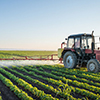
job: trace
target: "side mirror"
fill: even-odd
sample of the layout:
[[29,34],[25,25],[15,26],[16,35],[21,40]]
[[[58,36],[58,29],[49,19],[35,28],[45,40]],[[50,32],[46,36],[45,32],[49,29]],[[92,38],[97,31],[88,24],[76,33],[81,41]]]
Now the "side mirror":
[[68,40],[66,37],[65,40]]
[[62,42],[62,44],[65,44],[65,42]]
[[63,48],[63,45],[66,43],[64,42],[61,43],[61,48]]

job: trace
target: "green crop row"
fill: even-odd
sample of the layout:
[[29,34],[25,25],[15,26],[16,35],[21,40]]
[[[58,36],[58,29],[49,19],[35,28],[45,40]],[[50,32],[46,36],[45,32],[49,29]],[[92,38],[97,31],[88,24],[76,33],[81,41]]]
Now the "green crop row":
[[[91,91],[93,91],[97,93],[100,93],[100,88],[98,87],[87,84],[88,83],[79,82],[75,80],[74,81],[70,80],[69,83],[70,84],[72,84],[79,87],[87,89]],[[56,75],[66,76],[68,76],[64,74],[57,72],[54,71],[53,73],[57,74]],[[42,71],[39,71],[36,69],[32,69],[36,71],[37,70],[38,72],[42,73]],[[26,68],[31,69],[33,68],[24,67],[24,68],[28,69]],[[53,76],[52,74],[52,78],[55,76],[56,77],[54,74]],[[48,73],[47,72],[43,72],[43,73],[47,73],[46,76]],[[76,76],[73,76],[73,78],[76,78]],[[50,76],[51,72],[50,74],[47,76]],[[66,82],[65,79],[64,82]],[[69,77],[67,77],[67,78],[68,78]]]
[[[79,82],[75,80],[74,81],[70,80],[69,83],[69,84],[73,84],[73,85],[87,89],[91,91],[93,91],[97,93],[100,93],[100,88],[95,86],[92,86],[86,83],[80,82]],[[45,78],[41,76],[34,74],[36,73],[29,72],[22,68],[18,68],[17,66],[17,69],[21,70],[29,74],[31,74],[35,76],[36,77],[41,78],[49,82],[51,79],[49,78]],[[54,70],[54,74],[58,75],[62,75],[63,77],[62,73],[56,72]],[[60,85],[59,82],[57,82],[55,83]],[[73,79],[77,77],[72,76],[73,78]],[[71,78],[69,77],[71,76],[67,77],[67,78]],[[66,76],[65,74],[64,76]],[[51,80],[51,82],[52,82],[52,81]],[[60,83],[61,83],[61,82],[60,81]]]
[[[99,83],[95,83],[92,81],[87,80],[85,79],[81,79],[77,77],[74,75],[67,75],[63,73],[52,71],[51,72],[51,73],[61,76],[63,76],[70,79],[74,79],[74,80],[74,81],[71,81],[68,82],[76,86],[88,89],[89,90],[93,91],[97,93],[100,93],[100,88],[99,87],[95,87],[98,86],[100,86],[100,84]],[[95,86],[93,86],[89,85],[89,84],[95,85],[97,85]],[[83,81],[84,82],[79,82],[78,83],[78,81]],[[54,68],[52,69],[56,69],[58,68]],[[79,80],[77,81],[76,82],[75,80],[77,80]],[[46,69],[48,68],[46,67],[45,67]],[[86,83],[82,83],[85,82],[86,82]],[[88,83],[89,83],[88,85],[87,83]],[[34,67],[33,66],[33,68],[34,68]],[[49,69],[50,69],[50,68],[49,67]]]
[[[72,99],[72,100],[77,100],[76,98],[72,97],[68,92],[68,91],[66,92],[66,91],[64,91],[63,92],[53,88],[52,86],[47,85],[45,83],[43,83],[35,79],[31,78],[32,77],[27,76],[20,73],[14,70],[8,68],[5,68],[11,71],[11,72],[13,72],[33,82],[34,83],[38,85],[39,85],[46,89],[52,92],[54,92],[56,95],[60,95],[62,97],[67,99],[69,98],[69,99]],[[16,67],[16,68],[25,72],[29,74],[31,74],[34,75],[35,73],[32,72],[28,72],[24,69]],[[51,81],[55,82],[55,83],[58,83],[51,79]],[[68,87],[66,83],[66,87]],[[40,78],[44,79],[43,77]],[[35,75],[36,76],[36,75]],[[46,78],[45,78],[46,79]],[[50,82],[50,81],[49,82]],[[61,85],[61,84],[60,84]],[[68,89],[67,90],[68,90]]]
[[74,75],[78,76],[77,77],[89,79],[95,81],[100,82],[100,77],[97,77],[83,73],[80,73],[80,74],[76,72],[72,72],[68,71],[64,72],[61,70],[58,71],[66,74]]
[[56,75],[58,75],[58,74],[56,73],[60,73],[59,74],[59,76],[61,76],[75,80],[79,81],[80,82],[88,83],[88,84],[100,87],[100,84],[96,82],[90,81],[86,79],[77,77],[74,75],[70,75],[62,73],[59,72],[55,73],[57,72],[56,71],[52,71],[50,72]]
[[[11,73],[7,71],[2,68],[0,68],[0,72],[6,75],[11,79],[18,83],[19,85],[23,87],[27,90],[28,90],[33,94],[43,100],[49,99],[50,100],[59,100],[57,98],[53,98],[51,95],[43,93],[45,92],[40,90],[39,90],[35,87],[34,87],[30,84],[22,79],[17,77],[13,74],[11,74]],[[28,77],[28,76],[27,75],[27,77]]]
[[[54,75],[50,73],[40,71],[36,69],[27,67],[24,67],[25,69],[33,71],[37,73],[42,74],[46,76],[54,78],[59,80],[59,79],[65,82],[69,82],[69,83],[74,81],[64,78],[66,77],[61,77]],[[82,89],[75,87],[75,88],[71,86],[72,90],[77,93],[80,93],[82,95],[89,96],[87,97],[94,98],[100,98],[99,94],[97,94],[97,95],[92,92],[88,91],[84,89]]]
[[15,51],[8,51],[10,50],[6,51],[8,50],[1,51],[0,49],[0,58],[10,58],[8,57],[13,58],[15,56],[20,56],[18,57],[23,56],[29,56],[40,55],[38,56],[44,55],[48,55],[57,54],[57,51],[17,51],[13,50]]
[[56,71],[61,70],[64,72],[68,71],[73,72],[79,73],[83,73],[94,76],[99,77],[100,77],[100,73],[96,73],[88,72],[85,70],[86,71],[82,70],[80,70],[84,68],[76,69],[68,69],[61,65],[40,65],[42,66],[38,65],[36,66],[39,67],[45,67],[43,68],[50,69],[48,68],[52,69],[50,68],[55,69],[56,69],[58,70]]
[[[53,70],[53,71],[62,72],[63,74],[66,73],[64,74],[74,75],[78,77],[83,78],[90,79],[91,80],[100,82],[100,77],[98,77],[90,75],[83,73],[78,73],[74,71],[72,71],[72,69],[67,69],[67,71],[65,71],[65,70],[54,67],[49,68],[51,67],[48,67],[44,66],[46,67],[40,66],[46,69]],[[34,69],[34,66],[33,67]],[[73,69],[73,70],[74,70],[75,69]]]
[[2,97],[3,96],[0,96],[0,100],[3,100]]
[[[71,82],[70,83],[76,86],[81,87],[87,89],[91,91],[94,91],[96,93],[100,93],[100,87],[93,86],[94,85],[99,85],[100,86],[99,83],[93,83],[93,81],[91,81],[89,82],[94,84],[91,85],[87,84],[87,81],[89,84],[88,80],[86,81],[85,79],[86,83],[81,82],[75,81],[79,79],[74,75],[70,76],[72,75],[61,74],[63,73],[52,71],[53,74],[66,77],[68,80],[68,78],[75,79]],[[81,79],[79,80],[81,81]],[[82,80],[84,80],[83,78]]]
[[[16,95],[21,99],[24,100],[33,100],[33,98],[29,96],[27,96],[29,95],[20,89],[15,85],[8,79],[1,74],[0,75],[0,79],[5,85],[11,89],[11,92],[12,90],[15,94]],[[1,98],[1,100],[2,100],[2,99]]]
[[0,93],[0,100],[2,100],[1,91]]
[[[60,80],[56,80],[51,78],[46,78],[41,75],[38,75],[31,71],[29,73],[26,69],[22,68],[16,67],[14,69],[17,69],[26,73],[30,75],[32,75],[38,78],[42,79],[46,81],[48,81],[48,83],[51,83],[58,86],[64,83]],[[8,70],[12,70],[10,69],[8,68]],[[13,71],[14,71],[15,70],[13,70]]]
[[82,74],[80,73],[86,73],[84,74],[91,75],[96,77],[100,77],[100,74],[99,73],[95,73],[91,72],[83,71],[76,69],[74,71],[71,69],[70,71],[78,73]]

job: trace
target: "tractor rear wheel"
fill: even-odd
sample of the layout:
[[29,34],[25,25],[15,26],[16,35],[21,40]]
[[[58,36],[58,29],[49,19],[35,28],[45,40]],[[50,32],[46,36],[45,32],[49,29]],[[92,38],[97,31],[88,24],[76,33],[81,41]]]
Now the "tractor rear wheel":
[[90,72],[94,72],[95,73],[100,71],[100,66],[99,62],[95,59],[90,59],[87,64],[87,70]]
[[65,67],[68,68],[75,68],[77,63],[77,59],[76,54],[70,51],[69,51],[65,53],[63,57],[63,62]]

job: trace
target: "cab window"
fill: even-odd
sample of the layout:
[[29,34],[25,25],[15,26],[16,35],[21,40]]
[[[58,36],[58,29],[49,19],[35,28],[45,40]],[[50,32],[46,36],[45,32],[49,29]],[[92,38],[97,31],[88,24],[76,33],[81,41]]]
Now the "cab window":
[[92,37],[88,37],[87,39],[88,49],[91,49]]
[[72,48],[74,43],[74,38],[69,38],[68,41],[68,48]]
[[86,37],[84,35],[82,38],[82,46],[81,44],[82,49],[86,49],[87,46],[86,41]]
[[80,48],[80,38],[75,38],[75,48]]

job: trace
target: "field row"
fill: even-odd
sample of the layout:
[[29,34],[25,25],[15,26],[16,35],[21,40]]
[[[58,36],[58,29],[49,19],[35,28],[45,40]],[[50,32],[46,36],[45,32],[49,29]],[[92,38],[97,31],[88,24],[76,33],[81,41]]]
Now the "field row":
[[[16,96],[16,98],[19,98],[25,100],[33,100],[33,99],[40,100],[57,100],[61,99],[70,100],[80,100],[84,99],[89,100],[99,100],[100,98],[100,81],[96,78],[99,78],[97,74],[97,77],[93,72],[93,76],[92,73],[88,73],[81,70],[81,77],[79,70],[74,69],[72,73],[72,69],[66,69],[59,65],[54,66],[48,65],[42,65],[40,66],[11,66],[11,68],[6,67],[2,68],[0,68],[0,79],[2,83],[9,87],[10,91],[14,91],[13,92]],[[93,78],[94,76],[94,80]],[[2,94],[1,95],[2,97]]]
[[5,50],[7,51],[0,51],[0,58],[11,58],[15,57],[16,58],[22,56],[29,56],[40,55],[38,56],[44,55],[48,55],[57,54],[57,51],[11,51],[7,50],[9,51]]

